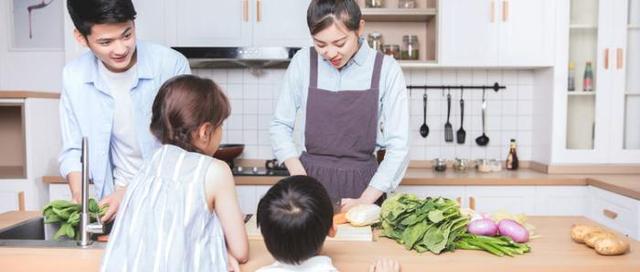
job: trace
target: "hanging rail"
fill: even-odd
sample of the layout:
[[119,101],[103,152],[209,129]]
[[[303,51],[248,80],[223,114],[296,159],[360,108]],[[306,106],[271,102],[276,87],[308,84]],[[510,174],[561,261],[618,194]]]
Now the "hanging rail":
[[492,85],[409,85],[408,84],[407,89],[437,89],[441,90],[462,89],[466,90],[471,89],[480,89],[484,90],[487,89],[491,89],[497,92],[501,89],[506,89],[506,86],[502,86],[497,82],[496,82]]

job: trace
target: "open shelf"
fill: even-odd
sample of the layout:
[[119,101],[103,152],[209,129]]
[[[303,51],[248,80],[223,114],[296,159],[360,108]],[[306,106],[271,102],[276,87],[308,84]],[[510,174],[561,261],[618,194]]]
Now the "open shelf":
[[567,92],[569,96],[595,96],[595,92],[576,91],[575,91],[569,91]]
[[0,154],[0,179],[5,179],[26,178],[26,153],[24,121],[24,105],[20,103],[2,103],[0,106],[0,140],[0,150],[3,150]]
[[398,9],[376,8],[363,8],[362,11],[363,18],[365,21],[388,22],[427,22],[435,18],[437,14],[437,10],[435,8],[413,9]]

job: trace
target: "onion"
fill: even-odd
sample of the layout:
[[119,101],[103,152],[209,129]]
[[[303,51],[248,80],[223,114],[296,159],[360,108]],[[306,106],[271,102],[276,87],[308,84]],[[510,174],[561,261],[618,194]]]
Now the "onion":
[[529,239],[529,233],[526,228],[525,228],[514,220],[507,219],[503,219],[498,223],[498,228],[500,235],[508,236],[514,241],[518,243],[526,243]]
[[497,235],[498,227],[494,221],[490,219],[484,218],[486,219],[479,219],[474,221],[469,224],[468,228],[468,232],[473,234],[485,236],[493,236]]

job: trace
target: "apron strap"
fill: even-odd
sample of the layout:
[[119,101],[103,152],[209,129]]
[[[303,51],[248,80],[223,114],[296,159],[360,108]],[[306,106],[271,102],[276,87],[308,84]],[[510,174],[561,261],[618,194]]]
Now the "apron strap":
[[382,64],[384,55],[379,52],[376,55],[373,71],[373,74],[371,80],[371,89],[378,89],[379,87],[380,77]]
[[310,47],[310,68],[311,68],[310,72],[310,76],[309,87],[316,88],[317,88],[318,74],[318,56],[316,51],[314,47]]

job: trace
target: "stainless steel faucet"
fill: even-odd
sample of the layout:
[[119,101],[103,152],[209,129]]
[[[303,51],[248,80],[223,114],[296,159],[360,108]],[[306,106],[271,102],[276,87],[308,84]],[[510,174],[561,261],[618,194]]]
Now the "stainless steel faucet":
[[102,223],[98,217],[98,223],[90,223],[90,217],[88,209],[88,205],[89,199],[88,195],[89,181],[89,170],[88,141],[87,137],[82,137],[82,155],[81,159],[82,167],[81,192],[81,203],[80,234],[80,240],[78,244],[83,247],[89,246],[92,242],[90,239],[90,234],[93,233],[101,234],[104,233]]

